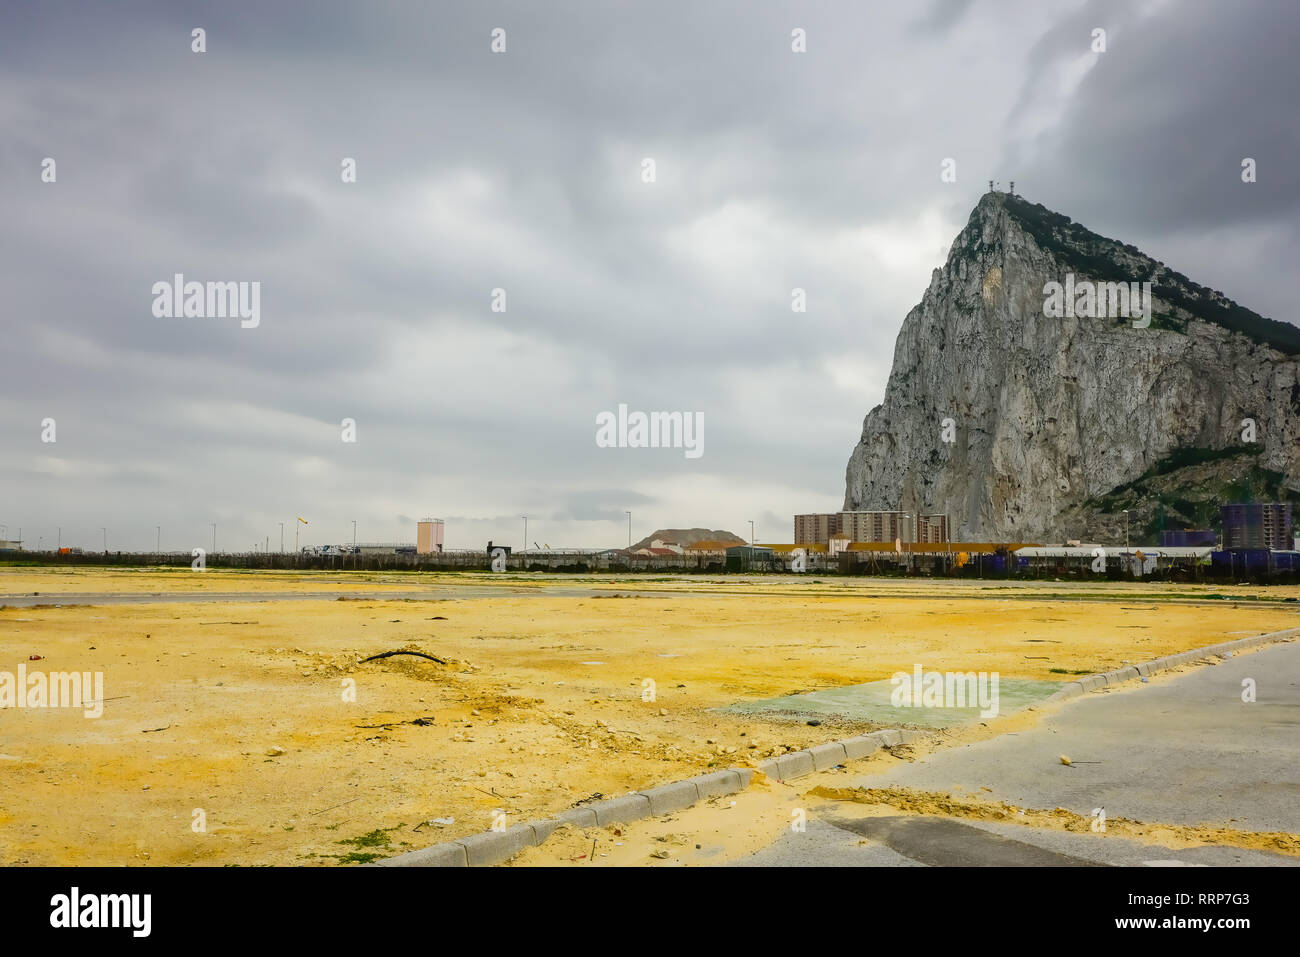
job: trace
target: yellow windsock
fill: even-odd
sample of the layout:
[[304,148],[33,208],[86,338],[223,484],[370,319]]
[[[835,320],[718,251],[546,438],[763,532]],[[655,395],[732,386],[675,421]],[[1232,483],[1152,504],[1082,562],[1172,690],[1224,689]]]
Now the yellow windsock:
[[308,524],[307,520],[300,516],[299,515],[298,520],[304,524]]

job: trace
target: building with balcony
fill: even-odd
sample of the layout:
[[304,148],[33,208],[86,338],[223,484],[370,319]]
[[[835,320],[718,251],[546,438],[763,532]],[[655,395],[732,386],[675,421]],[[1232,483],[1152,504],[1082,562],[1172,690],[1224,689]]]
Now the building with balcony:
[[829,544],[832,538],[846,538],[852,542],[889,542],[902,541],[939,543],[948,541],[948,523],[946,514],[915,515],[899,511],[843,511],[836,513],[819,513],[794,515],[794,540],[796,544]]
[[1220,506],[1223,529],[1223,548],[1228,549],[1252,549],[1289,550],[1293,544],[1293,532],[1291,503],[1237,503]]

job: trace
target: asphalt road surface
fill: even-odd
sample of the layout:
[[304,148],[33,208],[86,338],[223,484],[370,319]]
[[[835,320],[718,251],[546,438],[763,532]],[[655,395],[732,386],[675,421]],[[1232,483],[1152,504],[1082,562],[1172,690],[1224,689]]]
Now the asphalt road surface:
[[[902,786],[1050,810],[1060,806],[1087,817],[1100,806],[1109,818],[1255,831],[1300,832],[1300,642],[1291,641],[1177,674],[1075,699],[1031,729],[931,755],[881,775],[849,777],[845,786],[877,788]],[[844,803],[811,810],[806,833],[787,833],[768,847],[735,863],[744,866],[1082,866],[1300,865],[1299,858],[1266,851],[1214,846],[1170,850],[1109,834],[1077,833],[1018,824],[929,816],[861,817]],[[1254,680],[1256,701],[1242,701],[1246,679]],[[1062,765],[1060,754],[1079,764]]]

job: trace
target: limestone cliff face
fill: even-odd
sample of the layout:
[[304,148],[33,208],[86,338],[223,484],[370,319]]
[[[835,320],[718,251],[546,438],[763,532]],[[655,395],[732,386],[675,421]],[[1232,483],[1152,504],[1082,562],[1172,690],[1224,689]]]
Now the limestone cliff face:
[[[845,507],[948,513],[954,539],[1058,541],[1088,533],[1078,526],[1081,507],[1148,473],[1177,450],[1220,450],[1242,445],[1243,419],[1255,419],[1257,445],[1248,447],[1254,466],[1278,478],[1279,488],[1300,489],[1300,328],[1258,316],[1127,246],[1098,236],[1058,214],[1004,193],[990,192],[981,199],[919,303],[904,319],[883,403],[869,413],[847,467]],[[1151,327],[1136,329],[1128,318],[1052,318],[1044,314],[1044,284],[1065,281],[1067,273],[1093,282],[1154,280]],[[944,442],[944,420],[950,418],[953,442]]]

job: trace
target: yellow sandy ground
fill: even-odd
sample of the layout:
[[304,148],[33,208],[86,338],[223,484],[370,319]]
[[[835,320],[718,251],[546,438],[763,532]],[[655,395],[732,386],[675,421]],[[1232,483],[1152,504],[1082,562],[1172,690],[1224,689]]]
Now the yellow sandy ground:
[[[153,591],[234,591],[410,590],[455,582],[458,597],[433,601],[364,600],[115,605],[0,609],[0,670],[103,671],[106,703],[98,720],[60,708],[0,711],[0,864],[333,863],[350,853],[384,855],[483,830],[498,809],[512,822],[556,812],[596,792],[607,796],[872,729],[870,725],[829,721],[818,727],[712,712],[715,706],[807,689],[877,680],[921,662],[926,668],[997,671],[1007,678],[1063,679],[1048,669],[1103,670],[1238,636],[1300,625],[1296,604],[1244,601],[1169,602],[1149,596],[1224,594],[1225,587],[977,583],[741,578],[691,579],[529,577],[175,571],[0,569],[0,594]],[[445,665],[407,656],[359,665],[361,657],[406,646],[443,658]],[[555,596],[556,587],[591,589],[602,597]],[[1297,591],[1237,589],[1230,594],[1278,597]],[[656,701],[641,700],[647,677],[656,683]],[[1106,601],[1065,600],[1059,594],[1086,594]],[[344,701],[347,678],[355,682],[355,701]]]
[[408,579],[383,581],[378,573],[337,573],[326,571],[294,572],[232,569],[228,570],[211,569],[201,574],[193,572],[188,566],[175,568],[77,567],[17,567],[0,570],[0,594],[23,595],[35,593],[52,596],[68,593],[106,593],[145,594],[149,593],[246,592],[252,594],[270,592],[309,592],[335,590],[362,591],[400,591],[411,586]]

